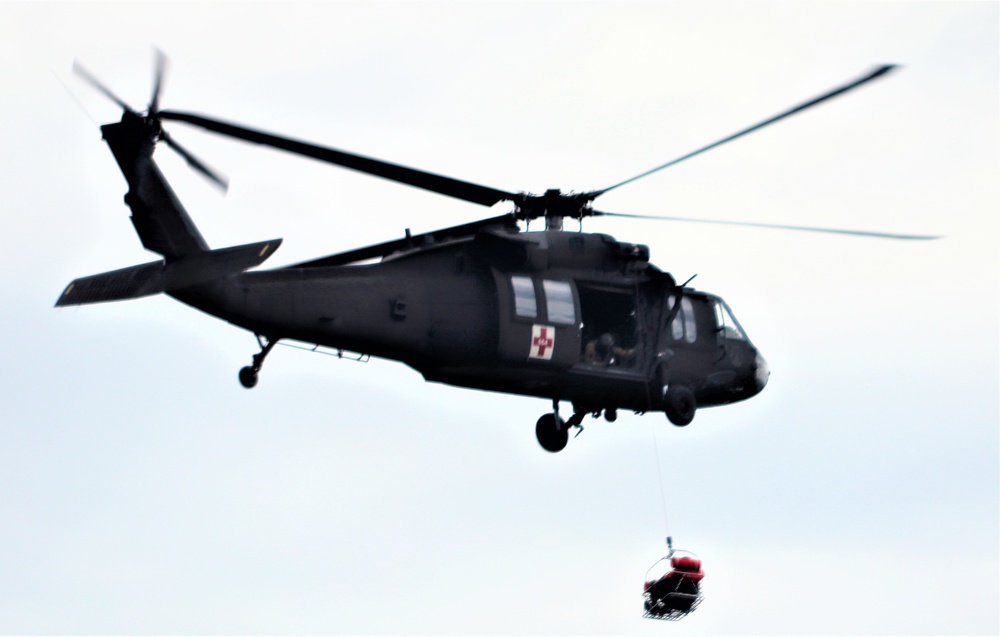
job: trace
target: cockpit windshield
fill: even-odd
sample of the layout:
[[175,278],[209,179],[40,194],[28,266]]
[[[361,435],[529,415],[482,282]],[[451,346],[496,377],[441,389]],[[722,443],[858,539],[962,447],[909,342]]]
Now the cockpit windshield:
[[724,334],[725,338],[735,340],[748,341],[747,336],[737,320],[736,320],[727,304],[719,298],[715,305],[716,321],[718,329]]

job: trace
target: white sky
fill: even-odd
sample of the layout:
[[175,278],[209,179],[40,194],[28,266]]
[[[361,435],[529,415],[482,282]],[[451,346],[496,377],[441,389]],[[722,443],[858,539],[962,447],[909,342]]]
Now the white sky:
[[[997,260],[1000,93],[1000,14],[997,3],[861,2],[75,3],[0,3],[0,198],[7,235],[0,278],[7,339],[0,375],[0,629],[2,633],[965,634],[999,633],[1000,279]],[[239,387],[235,372],[257,351],[253,336],[163,297],[57,311],[51,305],[71,278],[153,260],[136,239],[121,199],[126,187],[96,126],[118,119],[117,107],[70,75],[76,57],[136,108],[148,101],[154,44],[172,59],[163,103],[508,190],[604,188],[892,61],[906,68],[855,93],[611,193],[598,202],[604,210],[948,235],[942,242],[917,243],[626,220],[589,220],[584,229],[649,244],[658,266],[726,298],[773,369],[767,390],[747,403],[699,412],[690,428],[672,428],[660,414],[593,422],[557,456],[539,449],[532,428],[547,402],[430,385],[400,364],[378,361],[362,365],[282,348],[273,351],[253,392]],[[490,210],[175,125],[169,129],[185,146],[232,179],[225,199],[165,150],[156,156],[213,248],[284,236],[275,266],[507,211]],[[664,551],[665,524],[656,469],[656,449],[663,464],[669,531],[706,562],[706,602],[678,626],[640,619],[643,573]]]

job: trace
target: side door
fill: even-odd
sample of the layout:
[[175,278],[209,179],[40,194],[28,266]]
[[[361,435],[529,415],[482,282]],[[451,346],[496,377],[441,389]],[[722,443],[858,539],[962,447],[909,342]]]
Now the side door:
[[494,270],[499,300],[499,357],[504,361],[536,364],[540,366],[569,367],[576,362],[580,349],[579,304],[573,280],[553,276],[540,276],[527,273],[506,273]]
[[606,282],[594,282],[580,281],[577,288],[582,318],[580,362],[584,369],[643,374],[648,337],[646,328],[648,319],[641,311],[643,304],[638,302],[639,290],[635,283],[617,284],[613,285]]

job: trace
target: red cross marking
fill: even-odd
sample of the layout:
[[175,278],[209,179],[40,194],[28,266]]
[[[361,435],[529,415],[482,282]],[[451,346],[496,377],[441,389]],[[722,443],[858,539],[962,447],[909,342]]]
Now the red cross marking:
[[545,355],[546,349],[554,346],[554,339],[548,336],[548,328],[543,326],[540,330],[539,335],[533,339],[532,344],[534,347],[538,348],[537,353],[537,357],[544,357]]

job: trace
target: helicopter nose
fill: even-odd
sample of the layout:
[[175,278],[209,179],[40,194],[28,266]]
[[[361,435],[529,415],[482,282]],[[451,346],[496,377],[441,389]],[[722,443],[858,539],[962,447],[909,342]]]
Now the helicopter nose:
[[765,359],[757,352],[755,363],[755,380],[758,393],[765,387],[768,381],[770,373],[769,367]]

